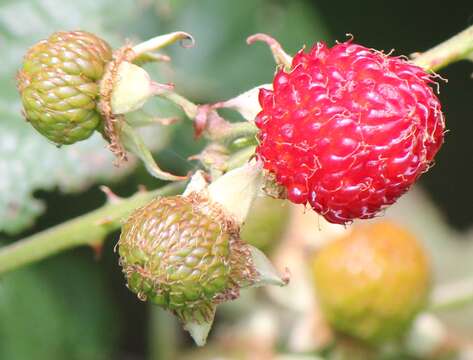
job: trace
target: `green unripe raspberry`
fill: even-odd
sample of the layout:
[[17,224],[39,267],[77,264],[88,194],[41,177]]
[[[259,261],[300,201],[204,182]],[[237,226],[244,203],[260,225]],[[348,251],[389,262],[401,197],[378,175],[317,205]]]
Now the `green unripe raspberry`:
[[123,226],[119,242],[120,262],[123,268],[130,290],[136,293],[141,300],[148,300],[174,312],[184,321],[207,321],[213,318],[214,305],[237,296],[247,259],[243,254],[244,248],[238,237],[238,230],[232,223],[227,223],[223,214],[198,196],[175,196],[164,198],[158,198],[134,212]]
[[382,221],[363,225],[357,225],[350,233],[328,245],[317,254],[313,262],[313,272],[318,298],[328,322],[338,331],[372,343],[378,343],[401,336],[409,326],[417,313],[425,306],[429,291],[431,277],[429,263],[425,252],[414,236],[403,228],[388,221]]
[[290,208],[288,203],[281,200],[265,196],[256,199],[251,208],[251,215],[246,221],[242,227],[241,232],[241,238],[246,242],[258,248],[266,253],[271,252],[278,244],[283,234],[290,217]]
[[52,34],[49,38],[38,43],[31,48],[25,56],[22,69],[18,72],[18,85],[26,118],[38,132],[57,144],[70,144],[89,138],[94,131],[102,125],[102,119],[97,107],[99,92],[99,82],[105,71],[106,64],[112,59],[112,50],[106,42],[92,34],[80,31],[60,32]]

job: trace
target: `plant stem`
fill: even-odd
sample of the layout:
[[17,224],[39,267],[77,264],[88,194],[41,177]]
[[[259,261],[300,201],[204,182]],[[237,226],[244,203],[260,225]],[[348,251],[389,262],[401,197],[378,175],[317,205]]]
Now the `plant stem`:
[[413,62],[417,65],[427,70],[435,71],[457,61],[468,59],[468,58],[473,59],[473,25],[458,34],[429,50],[423,53],[413,56]]
[[149,192],[139,192],[129,198],[109,201],[103,207],[36,234],[0,248],[0,275],[21,267],[43,259],[64,250],[82,245],[89,245],[95,247],[99,247],[107,235],[120,227],[121,221],[135,209],[145,204],[155,197],[177,193],[183,189],[183,182],[177,182]]
[[197,116],[198,110],[198,106],[182,96],[174,92],[170,91],[160,94],[160,96],[166,98],[181,107],[184,112],[188,118],[193,119]]
[[178,323],[175,316],[156,305],[150,304],[149,307],[149,319],[150,323],[149,330],[149,353],[148,360],[174,360],[178,359]]
[[430,308],[431,311],[443,311],[461,308],[469,305],[473,305],[473,279],[470,278],[452,283],[446,284],[438,287],[433,293]]
[[214,141],[217,141],[226,144],[231,144],[235,140],[239,138],[256,137],[258,129],[254,124],[246,121],[231,123],[224,122],[222,126],[218,127],[218,126],[211,127],[206,131],[209,133],[209,137]]

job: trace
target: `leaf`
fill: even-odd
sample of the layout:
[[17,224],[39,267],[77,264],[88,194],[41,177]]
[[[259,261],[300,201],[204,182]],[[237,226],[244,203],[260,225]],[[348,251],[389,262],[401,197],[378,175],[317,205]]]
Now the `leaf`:
[[[15,74],[20,66],[23,55],[31,45],[58,30],[82,29],[99,34],[103,38],[115,45],[119,45],[123,41],[118,41],[120,27],[130,21],[139,22],[140,13],[145,10],[131,0],[87,0],[72,2],[57,0],[12,0],[0,2],[0,42],[6,51],[2,52],[2,64],[0,71],[0,230],[9,233],[16,233],[30,226],[36,217],[44,211],[44,204],[33,197],[34,191],[40,189],[50,190],[56,187],[65,192],[81,191],[95,182],[106,182],[117,179],[130,171],[137,162],[133,161],[120,168],[113,166],[114,157],[106,148],[106,142],[97,134],[88,140],[69,146],[57,148],[37,133],[20,115],[21,104],[15,86]],[[167,142],[168,130],[161,126],[152,131],[147,131],[148,137],[152,139],[152,147],[155,151]]]
[[37,267],[24,269],[3,277],[0,286],[0,358],[12,360],[34,359],[38,360],[61,359],[81,360],[86,359],[97,360],[110,359],[117,339],[117,312],[110,300],[105,279],[100,276],[101,267],[90,258],[74,256],[62,256]]
[[316,41],[327,40],[329,36],[321,19],[314,8],[308,2],[296,1],[278,1],[258,0],[224,1],[200,0],[198,1],[172,4],[168,31],[178,29],[191,33],[196,41],[196,47],[182,51],[174,47],[169,49],[175,68],[175,77],[176,89],[201,99],[224,100],[235,96],[254,87],[271,81],[276,67],[272,56],[267,46],[261,42],[250,46],[246,45],[246,38],[255,33],[267,33],[277,39],[289,54],[293,54],[305,45],[310,46]]

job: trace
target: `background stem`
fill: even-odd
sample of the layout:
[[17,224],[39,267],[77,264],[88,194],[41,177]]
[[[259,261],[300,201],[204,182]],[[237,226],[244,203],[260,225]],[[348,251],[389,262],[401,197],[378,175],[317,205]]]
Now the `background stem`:
[[150,314],[149,319],[150,323],[149,330],[149,353],[148,360],[178,360],[178,332],[179,330],[177,321],[175,316],[156,305],[150,304],[149,307]]
[[437,287],[432,295],[431,305],[428,307],[432,311],[443,311],[461,308],[473,304],[473,278],[467,279],[450,283]]
[[78,217],[56,226],[18,241],[10,245],[0,247],[0,275],[55,254],[63,250],[82,245],[100,246],[107,235],[120,227],[122,220],[128,216],[133,210],[145,204],[156,196],[174,194],[182,191],[184,184],[181,182],[168,185],[157,190],[146,192],[139,192],[129,198],[116,201],[110,201],[102,207],[87,214]]
[[470,58],[473,58],[473,25],[458,34],[429,50],[423,53],[413,56],[413,62],[417,65],[427,70],[436,71],[454,62]]

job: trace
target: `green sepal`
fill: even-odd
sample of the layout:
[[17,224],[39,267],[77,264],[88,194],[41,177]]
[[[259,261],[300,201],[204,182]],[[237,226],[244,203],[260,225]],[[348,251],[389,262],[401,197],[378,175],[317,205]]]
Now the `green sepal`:
[[164,171],[157,165],[150,151],[145,144],[141,136],[127,123],[123,122],[120,126],[120,139],[126,150],[132,153],[142,160],[148,172],[153,176],[161,180],[170,181],[177,181],[186,179],[186,177],[174,175]]

